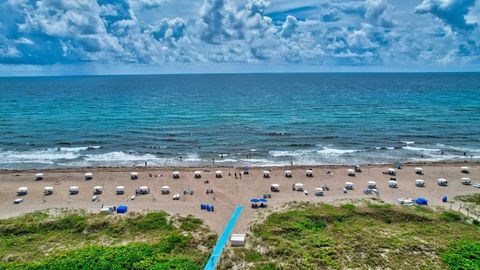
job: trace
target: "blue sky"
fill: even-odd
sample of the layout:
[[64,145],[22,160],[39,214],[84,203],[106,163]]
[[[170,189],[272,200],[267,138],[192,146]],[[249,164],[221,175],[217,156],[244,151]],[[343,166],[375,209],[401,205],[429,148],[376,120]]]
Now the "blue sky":
[[0,5],[0,75],[116,74],[143,73],[259,72],[394,71],[480,71],[480,0],[367,0],[363,1],[281,0],[40,0],[1,0]]

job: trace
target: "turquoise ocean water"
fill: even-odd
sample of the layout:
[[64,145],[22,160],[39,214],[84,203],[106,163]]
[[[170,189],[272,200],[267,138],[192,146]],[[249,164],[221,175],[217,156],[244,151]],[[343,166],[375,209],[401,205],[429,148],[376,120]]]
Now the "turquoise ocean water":
[[211,164],[212,158],[220,165],[252,165],[265,166],[291,164],[340,164],[389,163],[395,161],[480,160],[480,73],[360,74],[333,74],[259,74],[115,76],[0,78],[0,168],[43,168],[93,166],[127,166],[139,164],[182,166]]

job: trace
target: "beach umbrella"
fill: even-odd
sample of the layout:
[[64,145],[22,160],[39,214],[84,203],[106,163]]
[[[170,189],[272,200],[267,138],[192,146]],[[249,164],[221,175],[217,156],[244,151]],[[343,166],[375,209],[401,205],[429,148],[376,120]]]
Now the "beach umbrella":
[[268,201],[269,200],[262,198],[258,200],[260,201],[258,202],[267,203]]
[[260,200],[256,198],[253,198],[249,201],[253,203],[258,203]]

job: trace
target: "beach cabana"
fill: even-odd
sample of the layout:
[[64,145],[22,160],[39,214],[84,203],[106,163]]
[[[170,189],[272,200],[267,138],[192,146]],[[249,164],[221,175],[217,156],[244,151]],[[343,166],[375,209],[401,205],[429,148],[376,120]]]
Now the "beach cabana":
[[129,208],[125,205],[119,205],[116,210],[118,214],[123,214],[127,213],[128,209]]
[[461,178],[461,183],[464,185],[471,185],[471,179],[469,178]]
[[415,182],[416,186],[419,187],[424,187],[425,185],[425,181],[422,179],[417,179]]
[[419,167],[416,167],[415,169],[415,173],[419,175],[422,175],[423,173],[423,168]]
[[180,177],[180,172],[176,171],[175,170],[172,174],[172,177],[175,179],[179,179]]
[[137,194],[148,194],[150,191],[149,187],[147,186],[140,186],[137,190]]
[[280,185],[278,184],[272,184],[270,190],[273,192],[279,192],[280,190]]
[[28,187],[19,187],[17,190],[17,195],[20,196],[26,195],[28,192]]
[[388,186],[391,188],[397,188],[398,186],[397,181],[393,180],[389,180],[388,182]]
[[136,172],[131,172],[130,176],[132,180],[134,180],[138,179],[138,173]]
[[125,187],[123,186],[116,186],[116,193],[117,195],[121,195],[125,193]]
[[315,188],[315,195],[318,196],[324,196],[324,189],[320,187],[316,187],[318,188]]
[[215,172],[215,177],[218,178],[222,178],[222,171],[218,170]]
[[306,170],[306,177],[313,177],[313,172],[310,168],[309,170]]
[[194,174],[194,178],[198,179],[201,178],[201,171],[195,171]]
[[294,190],[297,191],[303,191],[304,189],[304,185],[301,183],[298,183],[294,184]]
[[292,171],[290,170],[286,170],[285,173],[285,177],[290,178],[292,177]]
[[44,178],[44,174],[42,173],[37,173],[35,176],[35,180],[38,181],[45,179]]
[[18,198],[14,200],[14,204],[19,204],[23,202],[23,199],[22,198]]
[[103,190],[103,187],[101,186],[94,186],[93,189],[93,195],[98,195],[102,194]]
[[44,195],[49,195],[53,194],[54,188],[50,186],[46,186],[45,188],[44,186]]
[[175,193],[177,194],[173,195],[172,199],[173,197],[173,200],[180,200],[180,194],[179,193]]
[[232,234],[230,238],[231,247],[232,246],[244,246],[245,244],[246,235],[244,234]]
[[74,195],[79,193],[79,187],[77,186],[70,186],[69,189],[69,193],[70,195]]
[[92,180],[93,178],[93,174],[91,173],[85,173],[84,177],[85,175],[85,180]]
[[264,171],[263,172],[263,177],[266,178],[270,178],[270,171],[266,170]]
[[396,174],[396,170],[393,168],[388,168],[387,170],[387,174],[393,176],[397,175]]
[[469,167],[461,167],[461,172],[464,173],[468,174],[469,172]]
[[171,193],[170,192],[170,187],[168,186],[164,186],[162,187],[161,188],[161,193],[162,195],[167,194]]
[[353,190],[354,188],[354,184],[351,182],[345,182],[344,187],[346,190]]
[[354,177],[355,175],[355,170],[353,169],[348,169],[347,172],[348,176]]
[[443,178],[439,178],[437,181],[437,184],[441,186],[447,186],[448,184],[448,180]]
[[424,198],[420,198],[422,197],[418,198],[415,200],[416,204],[421,205],[428,205],[428,201]]
[[368,188],[372,189],[376,189],[377,184],[376,183],[375,181],[368,181],[367,184]]

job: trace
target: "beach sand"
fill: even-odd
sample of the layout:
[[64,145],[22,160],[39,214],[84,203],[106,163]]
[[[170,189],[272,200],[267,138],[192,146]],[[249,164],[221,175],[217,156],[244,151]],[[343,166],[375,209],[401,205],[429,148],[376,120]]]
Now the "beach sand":
[[[397,203],[397,198],[418,197],[426,197],[431,205],[458,208],[458,203],[448,204],[442,203],[442,196],[446,195],[451,199],[457,195],[478,193],[480,190],[470,185],[464,185],[459,181],[463,177],[472,178],[472,184],[480,183],[480,165],[475,163],[463,163],[451,164],[436,163],[419,165],[411,164],[404,165],[402,169],[397,171],[398,188],[394,189],[389,188],[387,183],[390,177],[382,173],[390,166],[383,165],[371,165],[362,167],[362,173],[357,173],[355,177],[347,177],[347,169],[352,167],[338,166],[313,166],[314,177],[305,177],[306,167],[271,167],[271,178],[263,178],[263,171],[270,168],[252,168],[249,175],[243,175],[241,179],[235,179],[234,172],[240,173],[240,169],[231,167],[213,168],[92,168],[44,170],[45,180],[34,181],[35,174],[41,171],[0,171],[0,218],[6,218],[37,210],[53,208],[81,208],[98,213],[103,205],[117,206],[121,204],[127,205],[130,211],[153,210],[163,210],[170,214],[191,215],[201,218],[215,233],[220,234],[228,221],[235,206],[240,204],[246,206],[233,231],[235,233],[245,233],[256,219],[267,211],[278,209],[288,202],[297,201],[324,202],[334,203],[358,199],[367,199],[377,196],[363,194],[363,190],[367,187],[367,181],[376,181],[380,193],[378,198],[388,203]],[[272,193],[267,209],[251,209],[250,198],[260,198],[265,193]],[[147,195],[138,195],[134,201],[130,199],[136,188],[143,185],[150,186],[151,193]],[[28,194],[20,197],[25,201],[16,205],[12,202],[17,198],[16,191],[21,186],[28,186]],[[322,197],[314,196],[314,188],[326,185],[331,189]],[[103,186],[103,192],[98,201],[92,201],[93,186]],[[309,195],[291,190],[294,183],[303,183]],[[201,202],[215,205],[215,212],[208,212],[200,209]],[[346,181],[354,183],[355,189],[344,195],[343,186]],[[44,186],[54,186],[54,195],[43,196]],[[74,185],[79,186],[80,192],[76,195],[69,195],[68,188]],[[116,195],[114,188],[118,185],[125,186],[125,195]],[[269,192],[271,183],[280,184],[280,192],[276,193]],[[436,182],[438,178],[445,178],[449,180],[449,186],[439,186]],[[423,189],[415,186],[415,179],[425,179],[426,185]],[[170,186],[172,192],[168,195],[161,195],[161,186]],[[460,166],[470,166],[470,174],[460,173]],[[197,169],[202,171],[202,179],[194,179],[193,174]],[[424,175],[415,175],[414,168],[419,166],[423,168]],[[139,173],[138,180],[130,180],[130,174],[133,170]],[[194,190],[194,196],[182,196],[185,189]],[[172,179],[172,171],[180,171],[181,179]],[[93,180],[83,180],[86,172],[93,172]],[[292,170],[293,177],[287,179],[284,175],[284,170]],[[223,178],[215,178],[215,170],[223,170]],[[172,196],[178,192],[182,195],[179,201],[172,200]],[[206,188],[214,189],[214,194],[206,194]],[[332,171],[334,175],[327,175],[326,171]],[[149,174],[158,176],[150,178]],[[209,184],[203,183],[208,179]]]

